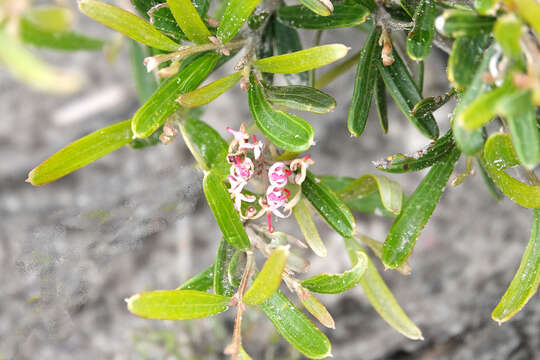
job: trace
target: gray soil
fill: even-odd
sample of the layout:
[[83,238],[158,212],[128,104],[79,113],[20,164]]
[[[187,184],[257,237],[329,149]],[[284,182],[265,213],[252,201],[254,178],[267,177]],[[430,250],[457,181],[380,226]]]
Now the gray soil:
[[[181,138],[167,146],[158,146],[140,151],[124,148],[54,183],[36,188],[24,182],[29,170],[68,143],[96,129],[131,117],[138,105],[131,77],[128,57],[125,49],[114,64],[108,65],[101,54],[40,52],[48,61],[85,73],[87,80],[84,90],[73,96],[59,97],[33,92],[0,69],[0,278],[0,359],[223,359],[222,351],[231,339],[233,311],[209,319],[183,322],[151,321],[133,317],[127,310],[123,299],[139,291],[175,288],[184,280],[207,267],[213,260],[220,234],[201,192],[201,175]],[[532,213],[505,199],[497,203],[487,191],[479,174],[456,188],[449,187],[419,239],[411,261],[413,272],[408,277],[389,271],[382,274],[404,309],[423,331],[424,341],[409,341],[387,325],[370,306],[360,287],[340,295],[321,296],[336,320],[336,330],[324,330],[332,342],[334,359],[540,359],[540,301],[536,295],[512,321],[498,327],[489,315],[512,278],[529,237]],[[395,108],[391,108],[389,134],[382,136],[374,111],[361,138],[349,138],[345,124],[354,71],[350,71],[326,89],[337,98],[339,106],[328,116],[306,116],[316,128],[316,146],[309,151],[316,162],[313,172],[354,176],[377,171],[370,162],[397,152],[413,152],[428,143]],[[243,344],[255,359],[297,359],[302,357],[277,337],[270,324],[258,310],[247,310]],[[245,95],[237,88],[210,105],[202,118],[226,136],[224,129],[251,120]],[[349,265],[341,238],[320,222],[319,227],[330,254],[325,260],[306,253],[312,263],[311,274],[344,271]],[[443,76],[445,55],[435,50],[427,62],[425,95],[438,95],[446,90],[447,83]],[[358,230],[382,241],[392,221],[373,215],[357,215]],[[351,30],[325,33],[323,43],[342,42],[357,50],[363,42],[363,36]],[[393,176],[409,195],[421,179],[421,173]],[[112,36],[95,23],[81,19],[78,27],[98,36]],[[436,113],[441,129],[447,129],[450,105]],[[277,226],[300,236],[289,220],[278,222]],[[82,107],[89,104],[95,111],[89,115]],[[308,45],[313,34],[307,34],[304,40]],[[465,169],[462,158],[457,171]]]

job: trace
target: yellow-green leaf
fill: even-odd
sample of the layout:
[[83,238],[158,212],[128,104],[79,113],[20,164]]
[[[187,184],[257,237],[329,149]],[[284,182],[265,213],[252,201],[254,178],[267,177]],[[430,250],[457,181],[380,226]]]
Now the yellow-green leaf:
[[292,210],[301,231],[307,243],[310,247],[318,256],[323,257],[327,257],[327,250],[321,238],[311,215],[305,199],[302,197],[298,202],[293,208]]
[[24,13],[24,17],[44,31],[55,32],[61,32],[68,31],[73,23],[75,14],[66,7],[60,6],[48,6],[42,6],[29,9]]
[[167,0],[167,3],[176,21],[189,40],[199,44],[210,42],[208,38],[212,35],[205,25],[191,0]]
[[131,142],[132,136],[130,125],[130,119],[101,129],[81,138],[62,149],[46,160],[30,172],[28,176],[28,181],[33,185],[38,186],[46,184],[62,177],[89,164],[107,154],[114,151]]
[[161,33],[151,25],[142,19],[131,13],[120,8],[95,0],[79,0],[79,7],[81,12],[98,22],[115,30],[139,42],[158,49],[166,51],[176,51],[179,45],[166,36]]
[[318,15],[323,16],[329,16],[332,12],[334,8],[330,0],[300,0],[298,1],[302,4],[307,8]]
[[223,43],[225,43],[232,39],[238,32],[255,8],[260,2],[262,0],[228,0],[227,6],[223,15],[216,33],[219,40]]
[[288,246],[279,246],[271,253],[260,272],[252,284],[243,297],[243,302],[249,305],[258,305],[272,296],[278,289],[281,282],[281,276],[288,259],[289,251]]
[[193,290],[156,290],[137,294],[126,300],[129,311],[138,316],[151,319],[160,320],[185,320],[202,318],[218,314],[228,309],[231,298],[224,296]]
[[328,328],[335,329],[335,323],[332,316],[327,309],[314,295],[310,293],[307,289],[301,288],[299,291],[300,299],[302,303],[306,310],[310,313],[323,325]]
[[327,65],[344,57],[350,49],[346,46],[341,44],[330,44],[310,48],[287,54],[269,57],[255,61],[253,65],[262,72],[277,73],[297,73],[321,67]]
[[180,95],[177,100],[182,106],[189,108],[197,107],[205,105],[209,103],[233,87],[242,77],[242,72],[237,72],[232,74],[231,74],[193,91]]

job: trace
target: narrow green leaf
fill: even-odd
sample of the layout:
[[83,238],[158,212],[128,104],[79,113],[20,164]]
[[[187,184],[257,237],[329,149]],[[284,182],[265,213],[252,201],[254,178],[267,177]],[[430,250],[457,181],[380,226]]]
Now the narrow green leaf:
[[129,143],[133,137],[130,128],[130,119],[101,129],[81,138],[65,147],[43,162],[29,173],[27,181],[36,186],[45,185],[83,167]]
[[[275,52],[276,44],[275,26],[276,22],[275,19],[275,15],[271,15],[266,23],[261,35],[261,38],[259,43],[255,50],[256,58],[259,59],[273,56]],[[264,73],[263,78],[264,82],[271,85],[273,82],[274,74],[268,73]],[[298,37],[298,34],[295,35]]]
[[388,131],[388,115],[386,97],[386,91],[385,87],[384,82],[381,76],[377,73],[374,92],[375,92],[375,102],[380,124],[382,130],[385,135]]
[[323,257],[327,257],[327,250],[321,238],[311,215],[305,199],[302,197],[298,202],[292,209],[294,215],[301,231],[306,241],[309,246],[318,256]]
[[222,237],[219,244],[213,271],[213,282],[214,292],[219,295],[227,296],[231,297],[234,293],[234,289],[228,278],[228,268],[233,257],[235,253],[235,247],[230,243],[223,238]]
[[437,204],[440,198],[448,180],[461,153],[456,147],[449,152],[437,163],[433,165],[428,173],[417,188],[413,194],[405,204],[401,212],[392,225],[384,245],[382,260],[386,267],[396,268],[402,265],[410,255],[416,243],[417,238],[429,219]]
[[[393,328],[405,336],[410,339],[417,340],[423,339],[420,329],[413,323],[400,306],[395,298],[385,283],[375,266],[372,260],[368,256],[368,261],[367,270],[360,280],[360,283],[370,303],[383,319]],[[361,252],[365,253],[365,251],[358,242],[351,238],[345,238],[345,244],[353,267],[357,260],[357,252]]]
[[306,310],[310,313],[323,325],[328,328],[335,329],[335,323],[331,315],[323,304],[312,294],[306,289],[302,288],[300,298],[302,304]]
[[477,157],[477,162],[479,171],[490,195],[497,201],[499,201],[503,199],[504,198],[504,194],[502,192],[493,181],[489,176],[485,166],[482,161],[480,157]]
[[214,263],[206,269],[200,273],[194,276],[181,285],[175,290],[190,290],[205,291],[209,289],[213,286],[214,280]]
[[503,170],[518,165],[519,163],[517,156],[514,150],[510,136],[505,133],[494,133],[487,139],[484,150],[483,159],[486,164],[499,170]]
[[310,48],[291,53],[257,60],[253,65],[262,72],[279,73],[297,73],[321,67],[327,65],[344,57],[350,49],[343,44],[330,44]]
[[[274,15],[273,20],[273,29],[275,42],[276,54],[280,55],[292,53],[302,50],[302,44],[297,30],[288,26],[282,24],[276,20]],[[295,74],[284,74],[285,79],[289,85],[308,85],[308,71]],[[270,54],[264,57],[271,57],[274,54]],[[264,76],[269,73],[263,73]],[[263,57],[257,57],[260,59]]]
[[[374,255],[380,259],[382,259],[382,255],[383,251],[384,243],[371,238],[363,234],[356,233],[353,237],[358,240],[366,244],[374,254]],[[399,272],[404,275],[410,275],[411,271],[411,267],[407,260],[399,267],[395,269]]]
[[193,91],[181,95],[177,100],[181,105],[188,108],[199,107],[209,103],[233,87],[242,77],[242,72],[236,72],[231,74]]
[[22,18],[20,22],[19,33],[22,41],[38,47],[48,48],[57,50],[70,51],[84,50],[93,51],[102,49],[104,43],[102,40],[71,32],[52,32],[43,30],[30,21],[24,18]]
[[[163,4],[166,0],[152,0],[148,1],[144,0],[130,0],[135,6],[141,16],[149,20],[152,25],[158,30],[164,34],[179,41],[188,39],[176,21],[169,7],[165,6],[156,8],[156,6]],[[151,14],[151,17],[148,15]]]
[[532,228],[529,242],[522,257],[520,265],[511,283],[497,306],[492,313],[492,318],[500,324],[510,319],[525,306],[528,301],[537,291],[540,281],[540,209],[534,209],[534,214],[532,224]]
[[264,24],[271,14],[267,11],[262,11],[257,13],[253,13],[248,17],[247,24],[248,22],[248,27],[253,30],[257,30],[258,29]]
[[310,172],[308,171],[305,181],[302,184],[302,193],[313,206],[326,221],[329,225],[341,235],[345,237],[350,237],[354,233],[355,227],[355,220],[349,209],[345,204],[328,186],[323,183]]
[[64,94],[72,93],[80,89],[83,80],[77,75],[67,72],[62,69],[53,67],[45,63],[39,58],[29,51],[14,37],[6,33],[4,29],[0,29],[0,42],[2,45],[0,48],[0,62],[5,68],[8,71],[19,80],[37,90],[51,93]]
[[453,88],[446,93],[442,95],[434,97],[428,97],[423,99],[415,105],[411,111],[411,116],[424,116],[437,110],[447,103],[455,94],[456,90]]
[[247,264],[247,256],[245,252],[241,250],[236,250],[230,260],[227,271],[228,275],[229,284],[230,284],[234,287],[240,286],[244,270]]
[[257,126],[264,135],[275,145],[285,150],[293,152],[302,152],[308,149],[313,143],[314,131],[312,126],[298,116],[273,109],[264,97],[262,88],[252,74],[248,94],[249,106],[253,118]]
[[[379,192],[376,191],[364,197],[358,198],[352,201],[346,202],[346,205],[352,210],[364,213],[374,214],[382,216],[394,218],[396,215],[386,209],[382,203]],[[357,179],[350,177],[320,176],[319,179],[333,191],[338,193]],[[402,203],[404,203],[407,199],[405,195],[403,195]]]
[[200,85],[213,69],[220,55],[211,52],[200,56],[182,70],[175,76],[170,79],[155,92],[135,114],[132,121],[132,130],[136,137],[143,138],[150,136],[157,129],[164,124],[168,117],[174,113],[180,106],[176,100],[179,95],[193,90]]
[[177,23],[189,39],[197,44],[201,44],[209,42],[208,38],[212,35],[205,25],[191,0],[167,0],[167,3]]
[[368,9],[360,5],[353,4],[333,3],[334,11],[328,16],[321,16],[316,14],[306,7],[300,5],[294,6],[284,6],[280,7],[277,13],[278,21],[290,27],[319,30],[324,29],[345,28],[363,24],[370,13]]
[[140,102],[143,103],[150,98],[151,95],[157,90],[158,86],[154,73],[149,73],[143,63],[145,57],[151,56],[149,47],[139,44],[135,40],[130,40],[130,56],[133,78],[134,78],[135,86]]
[[323,359],[331,355],[331,344],[327,337],[299,310],[294,305],[285,295],[278,290],[268,299],[260,304],[261,308],[281,335],[287,341],[301,353],[305,356],[311,359]]
[[358,4],[363,6],[368,9],[372,12],[376,10],[378,6],[375,0],[352,0]]
[[500,100],[497,105],[496,112],[506,119],[514,147],[521,164],[530,169],[534,168],[540,159],[540,138],[536,120],[536,110],[531,98],[531,91],[518,91]]
[[384,176],[380,176],[372,174],[366,174],[355,180],[343,189],[339,191],[337,195],[345,202],[351,202],[355,200],[366,196],[376,191],[378,191],[380,195],[382,205],[389,211],[397,215],[401,212],[403,193],[400,184]]
[[360,136],[363,132],[365,128],[368,116],[375,85],[376,85],[377,69],[376,65],[378,56],[380,58],[380,47],[378,44],[381,32],[377,27],[374,27],[365,42],[362,48],[356,73],[353,92],[347,119],[347,126],[350,133],[354,136]]
[[493,31],[493,35],[502,48],[505,55],[515,60],[521,60],[522,53],[520,41],[523,25],[522,23],[515,14],[506,14],[506,15],[499,17],[496,22]]
[[138,316],[151,319],[160,320],[185,320],[202,318],[218,314],[228,309],[231,298],[229,297],[192,290],[156,290],[137,294],[126,300],[129,311]]
[[451,37],[456,38],[462,36],[471,36],[483,33],[488,33],[492,30],[496,17],[480,15],[473,11],[467,10],[446,10],[437,20],[437,29],[445,35]]
[[513,92],[516,89],[511,80],[507,80],[501,86],[479,96],[457,115],[456,119],[459,123],[462,126],[467,130],[474,130],[480,128],[493,119],[496,115],[497,106],[499,101]]
[[465,89],[470,86],[473,79],[477,73],[481,63],[486,56],[485,51],[491,42],[491,38],[490,34],[482,34],[474,36],[460,37],[455,40],[452,47],[452,51],[448,60],[447,75],[449,80],[455,88],[461,89]]
[[74,16],[72,11],[68,7],[50,5],[48,6],[39,6],[28,9],[24,14],[24,18],[25,18],[43,31],[53,32],[64,32],[69,30],[74,21]]
[[227,143],[219,134],[216,130],[204,122],[196,118],[191,117],[181,124],[181,128],[182,134],[190,138],[186,142],[191,144],[195,147],[189,150],[196,151],[198,156],[203,160],[207,169],[210,169],[219,176],[226,177],[229,173],[230,165],[227,161],[228,147]]
[[362,252],[357,252],[356,254],[357,258],[353,267],[349,270],[341,274],[320,274],[303,281],[302,281],[301,285],[313,292],[329,294],[335,294],[347,291],[351,289],[357,285],[367,269],[368,265],[368,258],[366,254]]
[[299,2],[307,8],[309,9],[316,14],[320,16],[329,16],[332,12],[334,8],[332,3],[328,0],[299,0]]
[[401,173],[421,170],[429,167],[441,160],[445,155],[455,147],[453,135],[450,129],[444,136],[435,141],[430,143],[427,147],[423,148],[411,155],[396,154],[388,157],[378,162],[376,166],[379,170],[391,173]]
[[79,7],[81,12],[98,22],[115,30],[139,42],[152,47],[166,51],[176,51],[179,45],[158,31],[154,27],[135,15],[122,9],[96,0],[79,0]]
[[410,58],[416,60],[423,60],[428,56],[431,50],[433,37],[435,30],[434,23],[438,12],[436,8],[434,0],[421,0],[416,9],[414,16],[414,26],[407,36],[406,46],[407,52]]
[[243,296],[243,302],[248,305],[257,305],[269,299],[278,289],[281,282],[281,276],[287,262],[289,251],[288,246],[278,246],[269,256],[260,272],[255,279],[250,287]]
[[399,3],[401,7],[407,14],[411,19],[413,19],[416,11],[421,1],[422,0],[399,0]]
[[312,87],[300,85],[290,85],[288,86],[269,86],[264,89],[264,94],[267,100],[273,105],[277,107],[289,108],[294,110],[311,112],[321,114],[327,113],[335,109],[336,105],[336,101],[329,95],[319,90]]
[[223,43],[225,43],[232,39],[238,32],[249,16],[260,2],[262,0],[228,0],[227,6],[224,13],[217,30],[217,37]]
[[203,182],[203,190],[210,207],[223,234],[224,238],[234,246],[240,249],[246,249],[250,247],[250,241],[241,221],[239,215],[235,210],[228,191],[222,182],[220,176],[212,172],[208,172],[205,176]]
[[393,49],[393,56],[395,60],[393,64],[389,66],[384,66],[379,58],[377,62],[377,67],[387,89],[402,112],[406,117],[421,133],[429,138],[436,139],[439,135],[439,129],[433,115],[429,114],[422,117],[411,116],[410,113],[414,107],[422,98],[416,85],[402,60],[397,52]]

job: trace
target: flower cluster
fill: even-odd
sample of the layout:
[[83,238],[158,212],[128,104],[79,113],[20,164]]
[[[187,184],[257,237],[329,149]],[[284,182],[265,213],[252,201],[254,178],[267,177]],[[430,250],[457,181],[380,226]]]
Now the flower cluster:
[[[228,128],[227,129],[234,137],[229,147],[227,159],[231,165],[228,179],[230,186],[229,191],[234,202],[235,208],[243,219],[256,219],[266,214],[269,231],[274,232],[271,223],[271,214],[284,219],[290,215],[292,209],[299,199],[300,193],[290,200],[291,192],[286,187],[289,183],[289,176],[296,175],[291,183],[300,185],[305,179],[307,167],[313,163],[309,156],[304,157],[290,161],[275,161],[267,160],[263,151],[265,145],[254,135],[250,143],[250,135],[246,133],[243,123],[238,131]],[[256,178],[265,185],[264,195],[259,196],[258,202],[260,210],[255,207],[257,196],[245,193],[249,181]],[[242,202],[252,203],[248,207],[245,214],[242,213]]]

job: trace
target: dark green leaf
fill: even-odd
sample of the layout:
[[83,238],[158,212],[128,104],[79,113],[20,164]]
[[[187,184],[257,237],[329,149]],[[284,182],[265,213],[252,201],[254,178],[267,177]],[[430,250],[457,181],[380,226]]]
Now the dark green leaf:
[[437,18],[437,29],[447,36],[455,38],[463,36],[472,36],[485,33],[489,33],[492,29],[496,18],[491,16],[486,16],[480,15],[473,11],[465,10],[446,10],[441,17]]
[[409,115],[416,104],[422,99],[418,89],[399,54],[393,49],[392,54],[395,60],[393,64],[389,66],[383,66],[381,58],[377,62],[377,67],[384,81],[386,88],[391,95],[402,112],[407,118],[421,133],[430,138],[434,139],[439,136],[439,129],[433,116],[429,114],[422,117],[416,117]]
[[240,286],[244,270],[247,264],[247,257],[245,252],[241,250],[236,250],[230,260],[227,268],[228,278],[229,283],[234,287]]
[[453,87],[452,89],[445,94],[440,96],[432,97],[428,97],[423,99],[414,106],[410,115],[418,117],[424,116],[437,110],[444,105],[455,95],[456,91]]
[[289,343],[305,356],[311,359],[322,359],[331,355],[331,344],[327,337],[299,310],[294,305],[285,295],[278,290],[274,295],[260,305],[262,309],[278,331]]
[[289,108],[294,110],[311,112],[321,114],[327,113],[333,110],[336,106],[336,102],[332,97],[321,91],[312,87],[300,85],[291,85],[289,86],[269,86],[264,89],[264,94],[267,100],[273,105],[277,107]]
[[312,145],[313,141],[314,131],[312,126],[304,120],[297,116],[273,109],[264,97],[261,86],[252,74],[250,87],[248,91],[249,107],[256,124],[263,134],[275,145],[285,150],[293,152],[301,152],[306,150]]
[[279,22],[291,27],[309,29],[324,29],[343,28],[355,26],[362,24],[370,13],[368,9],[360,5],[352,5],[340,3],[334,3],[334,10],[332,14],[328,16],[321,16],[314,13],[306,7],[300,5],[296,6],[284,6],[280,8],[277,13]]
[[209,289],[213,286],[214,280],[214,263],[206,269],[200,273],[194,276],[190,279],[177,288],[177,290],[192,290],[205,291]]
[[480,67],[480,65],[485,57],[485,51],[491,42],[491,38],[489,34],[482,34],[470,37],[461,37],[455,40],[452,47],[452,52],[449,57],[447,71],[448,78],[454,87],[460,89],[464,89],[471,85],[472,82]]
[[[274,14],[273,21],[273,26],[272,26],[274,33],[276,51],[278,55],[286,54],[302,50],[302,45],[299,36],[298,31],[295,29],[282,24],[276,20]],[[308,81],[308,72],[302,72],[297,74],[284,74],[286,80],[289,85],[301,85],[299,84],[307,85]],[[264,56],[265,57],[269,57],[272,55]],[[258,59],[263,58],[259,56]]]
[[219,295],[228,296],[232,296],[234,293],[234,289],[228,278],[228,268],[231,261],[235,253],[235,247],[230,243],[223,238],[222,237],[219,244],[213,271],[213,282],[214,292]]
[[[274,55],[276,38],[274,28],[276,23],[274,14],[272,15],[267,22],[262,33],[260,41],[256,49],[256,58],[260,59],[273,56]],[[271,73],[264,73],[263,78],[264,82],[270,85],[274,82],[273,81],[274,75]],[[289,30],[295,31],[293,28]],[[300,49],[296,49],[292,51],[296,51]],[[296,34],[297,39],[299,34]],[[286,79],[288,80],[288,76]]]
[[129,143],[132,139],[132,135],[130,127],[130,120],[126,120],[112,125],[96,131],[70,144],[50,157],[29,173],[27,181],[36,186],[45,185],[83,167]]
[[176,100],[179,95],[193,90],[199,86],[213,69],[219,57],[217,53],[211,52],[200,56],[182,70],[175,76],[170,79],[154,93],[142,107],[135,113],[132,123],[132,130],[136,137],[143,138],[150,136],[157,129],[164,124],[168,117],[174,113],[180,106]]
[[448,180],[461,153],[455,146],[451,151],[437,163],[433,166],[404,206],[401,212],[392,225],[384,245],[382,260],[386,267],[396,268],[402,265],[410,255],[415,245],[417,239],[425,225],[429,219],[440,198]]
[[434,0],[421,0],[416,9],[414,16],[414,26],[410,33],[407,35],[406,47],[409,57],[415,60],[423,60],[428,56],[431,50],[433,37],[435,31],[434,26],[435,18],[437,15],[437,11]]
[[376,81],[377,71],[376,63],[380,53],[381,48],[378,43],[381,33],[377,27],[374,27],[365,42],[361,51],[354,84],[354,88],[347,118],[347,126],[350,133],[354,136],[360,136],[365,128],[368,116],[374,89]]
[[386,97],[386,91],[383,79],[378,73],[377,75],[375,85],[375,102],[379,119],[380,125],[382,130],[385,135],[388,131],[388,115]]

